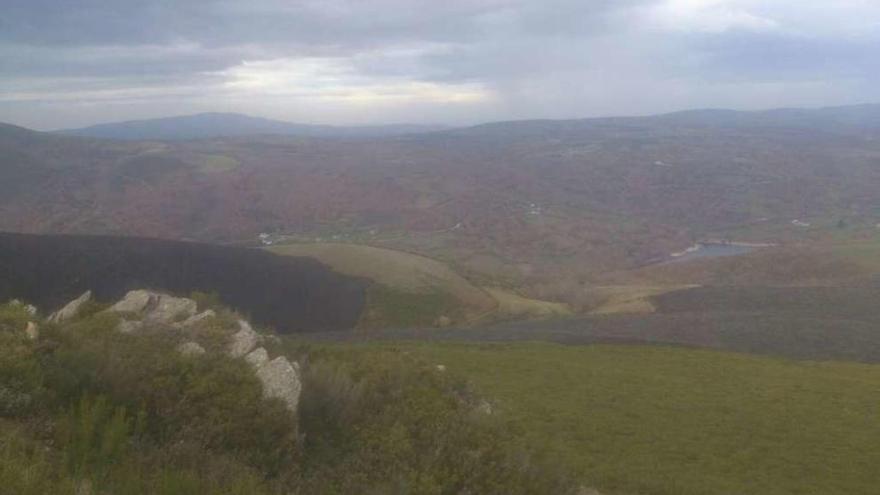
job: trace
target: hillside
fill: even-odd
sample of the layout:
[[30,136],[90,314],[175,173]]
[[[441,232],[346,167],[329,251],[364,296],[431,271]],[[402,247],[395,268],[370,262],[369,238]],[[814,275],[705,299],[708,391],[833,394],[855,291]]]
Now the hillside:
[[482,288],[473,284],[440,261],[400,251],[355,244],[325,243],[285,244],[269,248],[272,252],[288,256],[304,256],[319,260],[341,273],[371,280],[375,285],[368,290],[367,306],[360,323],[361,328],[393,328],[484,324],[495,320],[515,318],[536,318],[570,315],[570,311],[565,305],[526,298],[499,288]]
[[876,106],[747,113],[708,111],[638,118],[499,123],[429,134],[352,140],[272,136],[211,139],[194,142],[151,142],[103,141],[3,129],[0,133],[2,187],[10,193],[0,198],[0,230],[39,233],[96,233],[254,243],[260,232],[311,242],[358,242],[454,261],[458,272],[481,285],[513,288],[532,298],[565,302],[577,309],[588,307],[591,296],[584,288],[602,282],[604,274],[643,266],[707,238],[786,244],[811,244],[874,238],[880,218],[876,205],[880,188],[880,131],[875,127]]
[[207,244],[150,239],[90,236],[46,236],[0,233],[0,300],[18,299],[27,300],[47,312],[57,309],[65,302],[87,290],[92,290],[99,301],[115,300],[134,288],[148,288],[167,291],[182,295],[199,292],[215,295],[224,304],[250,316],[257,323],[274,327],[280,332],[306,332],[349,329],[356,326],[364,307],[366,281],[336,273],[313,259],[276,256],[262,250],[227,247]]
[[286,352],[275,337],[256,332],[241,316],[218,305],[205,306],[192,300],[137,289],[111,305],[80,298],[47,319],[19,300],[0,305],[0,493],[20,495],[73,494],[179,495],[186,494],[247,495],[357,493],[389,493],[389,487],[415,486],[418,493],[476,493],[487,494],[576,493],[574,477],[507,429],[503,419],[479,409],[480,399],[466,384],[413,357],[392,351],[360,357],[343,352]]
[[729,495],[736,494],[870,495],[876,492],[880,451],[873,447],[880,439],[880,424],[876,419],[880,387],[880,366],[845,363],[795,362],[742,355],[663,347],[615,346],[563,346],[531,343],[466,345],[434,343],[394,347],[442,364],[471,378],[476,388],[494,399],[493,408],[506,415],[534,441],[559,453],[582,477],[583,482],[609,494]]
[[59,134],[107,139],[134,140],[185,140],[228,137],[263,135],[276,135],[310,137],[341,137],[358,138],[402,135],[437,131],[447,129],[443,126],[399,124],[395,125],[353,126],[335,126],[299,124],[232,113],[206,113],[193,115],[102,124],[82,128],[54,131]]

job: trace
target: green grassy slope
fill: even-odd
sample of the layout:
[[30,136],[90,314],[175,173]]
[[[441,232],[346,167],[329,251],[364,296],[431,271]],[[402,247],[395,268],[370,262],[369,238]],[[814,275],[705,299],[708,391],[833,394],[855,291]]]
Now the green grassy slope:
[[369,291],[366,311],[360,326],[364,328],[400,328],[416,326],[436,326],[441,319],[448,320],[449,324],[465,324],[519,318],[542,318],[571,315],[569,308],[563,304],[526,298],[518,294],[498,288],[480,287],[462,276],[445,263],[431,258],[402,251],[357,244],[333,243],[300,243],[274,246],[268,250],[280,255],[313,257],[341,273],[371,279],[375,284]]
[[564,455],[588,483],[607,493],[665,495],[760,494],[874,494],[880,484],[880,387],[880,367],[860,364],[796,362],[706,351],[656,347],[562,346],[547,344],[483,345],[469,344],[407,344],[402,347],[468,377],[484,393],[498,401],[497,409],[510,416],[535,443],[546,445]]

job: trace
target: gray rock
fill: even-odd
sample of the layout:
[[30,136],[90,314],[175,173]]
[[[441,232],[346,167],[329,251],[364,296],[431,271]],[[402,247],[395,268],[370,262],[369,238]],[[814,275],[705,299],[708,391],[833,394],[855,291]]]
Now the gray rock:
[[128,292],[124,298],[109,308],[107,311],[121,313],[130,313],[137,314],[145,312],[157,303],[159,295],[150,291],[144,290],[134,290]]
[[191,299],[176,297],[164,294],[156,294],[156,302],[154,306],[148,310],[145,319],[151,322],[167,324],[188,319],[196,315],[197,307],[197,303]]
[[116,330],[121,333],[128,334],[134,333],[140,330],[143,326],[143,322],[139,321],[136,321],[121,319],[117,325]]
[[260,347],[247,354],[244,358],[249,364],[257,370],[269,362],[269,359],[267,351],[264,348]]
[[232,357],[236,358],[245,356],[253,350],[257,345],[260,339],[258,335],[247,321],[243,320],[239,320],[239,331],[232,336],[232,341],[229,347],[228,354]]
[[209,309],[201,313],[194,315],[179,323],[176,323],[174,326],[178,328],[188,328],[193,326],[207,319],[216,317],[216,313],[212,310]]
[[134,290],[127,293],[125,297],[112,306],[107,311],[126,314],[150,323],[171,324],[181,319],[185,321],[196,315],[197,305],[195,301],[187,298],[181,298],[146,290]]
[[92,291],[87,291],[66,305],[62,308],[49,316],[48,321],[54,323],[60,323],[72,319],[78,315],[83,305],[92,299]]
[[205,354],[206,350],[202,346],[195,342],[188,342],[181,344],[177,347],[177,351],[181,354],[185,356],[196,356]]
[[25,331],[28,338],[33,341],[39,339],[39,328],[37,324],[33,322],[28,322]]
[[296,413],[302,388],[298,363],[291,363],[283,356],[270,361],[257,369],[256,375],[262,384],[264,397],[281,399],[290,412]]

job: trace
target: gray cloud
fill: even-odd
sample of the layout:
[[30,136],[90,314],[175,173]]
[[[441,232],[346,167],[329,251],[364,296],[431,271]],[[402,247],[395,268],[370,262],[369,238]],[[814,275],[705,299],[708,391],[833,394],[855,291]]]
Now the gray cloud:
[[580,116],[655,112],[695,106],[736,107],[830,104],[877,100],[878,58],[874,55],[880,47],[880,8],[855,0],[803,0],[797,4],[783,0],[262,0],[6,0],[0,14],[0,119],[41,128],[77,125],[118,118],[134,118],[217,109],[257,113],[278,118],[338,123],[439,120],[455,124],[509,118]]

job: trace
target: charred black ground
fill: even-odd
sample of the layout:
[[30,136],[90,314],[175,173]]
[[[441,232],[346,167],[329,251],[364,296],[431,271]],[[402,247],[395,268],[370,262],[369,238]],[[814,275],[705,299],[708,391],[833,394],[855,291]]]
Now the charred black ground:
[[134,288],[148,288],[184,295],[198,291],[218,294],[222,302],[244,313],[254,322],[271,326],[284,333],[351,329],[356,325],[364,305],[366,281],[342,275],[311,259],[279,256],[259,250],[196,243],[137,238],[94,236],[61,236],[0,233],[0,300],[18,298],[31,302],[44,311],[52,311],[86,290],[92,290],[97,300],[112,301]]

